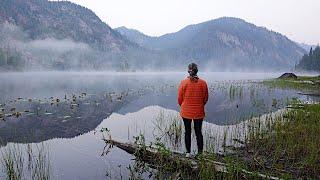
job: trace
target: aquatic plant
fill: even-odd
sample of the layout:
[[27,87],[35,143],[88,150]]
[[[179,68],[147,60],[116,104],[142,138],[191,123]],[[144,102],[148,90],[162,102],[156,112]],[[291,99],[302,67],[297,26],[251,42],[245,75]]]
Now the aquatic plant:
[[243,99],[243,86],[241,84],[237,85],[235,84],[231,84],[229,88],[229,99],[232,101],[236,100],[234,99],[236,98]]
[[[19,144],[10,144],[1,151],[1,168],[5,173],[6,179],[11,180],[15,180],[26,179],[28,176],[30,179],[41,180],[49,180],[51,173],[51,169],[49,153],[48,148],[43,144],[35,147],[35,149],[28,143],[26,149],[25,153]],[[27,163],[27,169],[25,166]]]
[[35,154],[31,154],[35,151],[29,151],[29,158],[31,155],[31,175],[32,179],[44,180],[48,180],[50,179],[51,171],[50,158],[49,154],[48,149],[44,144],[40,144],[42,145],[36,147],[37,149],[37,150]]
[[155,127],[154,132],[155,130],[154,135],[155,139],[159,138],[166,142],[170,142],[172,146],[178,148],[181,144],[181,140],[183,132],[182,121],[181,117],[177,114],[167,114],[166,116],[163,110],[161,110],[153,123]]
[[3,150],[1,151],[2,155],[1,164],[2,164],[2,168],[5,173],[6,177],[6,179],[11,180],[18,180],[22,179],[23,176],[24,160],[21,148],[18,146],[13,144],[8,146]]

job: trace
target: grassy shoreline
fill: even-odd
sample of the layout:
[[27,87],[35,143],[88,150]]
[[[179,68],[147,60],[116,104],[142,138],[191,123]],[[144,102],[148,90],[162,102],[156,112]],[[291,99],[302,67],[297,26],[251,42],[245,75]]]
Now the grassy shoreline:
[[[202,155],[196,158],[198,164],[196,173],[190,174],[169,163],[161,161],[161,156],[170,156],[170,150],[167,149],[165,154],[161,153],[164,150],[159,149],[160,167],[163,167],[158,170],[158,175],[165,174],[170,178],[174,179],[178,176],[187,179],[191,177],[201,179],[249,179],[253,178],[258,179],[264,178],[271,179],[295,179],[299,178],[304,179],[320,179],[320,140],[319,136],[320,128],[320,104],[304,104],[298,101],[290,101],[290,109],[267,119],[263,126],[260,120],[254,121],[249,125],[248,132],[244,132],[245,140],[236,140],[243,146],[227,146],[224,154],[217,154],[214,152],[206,152]],[[299,90],[305,92],[319,92],[320,87],[317,83],[320,79],[320,77],[299,77],[296,79],[277,79],[267,80],[262,82],[272,88],[282,88]],[[222,163],[226,166],[226,172],[218,172],[214,170],[216,160]]]
[[320,127],[320,104],[307,104],[303,105],[299,104],[294,104],[292,110],[289,111],[282,116],[277,117],[273,124],[268,128],[258,131],[252,130],[251,134],[246,141],[244,147],[236,149],[236,156],[232,156],[232,159],[236,159],[240,163],[244,164],[253,171],[264,172],[279,177],[287,179],[296,178],[320,178],[320,141],[319,137]]
[[262,83],[272,88],[291,89],[297,90],[305,92],[315,92],[320,94],[320,76],[315,76],[311,77],[307,76],[298,76],[297,79],[291,78],[280,78],[264,80]]
[[[255,172],[260,172],[286,179],[297,178],[311,178],[320,179],[320,140],[319,136],[320,128],[320,104],[303,104],[300,102],[291,101],[289,105],[291,106],[290,110],[282,115],[275,117],[270,126],[258,130],[254,128],[250,129],[249,135],[241,148],[234,148],[235,154],[228,157],[234,164],[240,164],[245,168]],[[299,76],[298,78],[272,79],[261,82],[271,88],[293,89],[300,91],[306,95],[319,96],[320,94],[320,76],[313,77]]]
[[[194,157],[188,161],[181,153],[179,158],[174,155],[174,151],[159,139],[155,142],[147,143],[143,134],[137,137],[134,145],[138,148],[133,152],[138,167],[131,167],[131,172],[133,177],[143,177],[142,173],[152,172],[151,176],[156,179],[160,177],[170,179],[206,179],[286,179],[309,178],[318,179],[320,175],[319,155],[320,143],[318,132],[320,132],[320,104],[302,104],[298,101],[292,101],[290,109],[284,109],[268,115],[264,118],[254,118],[246,123],[248,126],[248,131],[243,131],[235,132],[236,134],[243,132],[244,139],[234,139],[243,146],[224,145],[224,150],[222,154],[208,149],[200,156]],[[180,136],[181,132],[172,131],[168,129],[169,134]],[[152,147],[152,152],[158,152],[151,155],[146,151]],[[204,127],[204,135],[206,132],[211,127]],[[219,163],[220,170],[216,170]],[[168,118],[164,117],[161,119],[165,120]],[[178,121],[181,119],[176,119],[172,121]]]

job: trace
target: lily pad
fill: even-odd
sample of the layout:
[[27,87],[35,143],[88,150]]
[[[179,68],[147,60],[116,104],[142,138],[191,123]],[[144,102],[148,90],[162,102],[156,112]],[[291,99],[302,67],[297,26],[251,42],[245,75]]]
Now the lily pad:
[[12,114],[5,114],[6,117],[12,117],[14,115]]

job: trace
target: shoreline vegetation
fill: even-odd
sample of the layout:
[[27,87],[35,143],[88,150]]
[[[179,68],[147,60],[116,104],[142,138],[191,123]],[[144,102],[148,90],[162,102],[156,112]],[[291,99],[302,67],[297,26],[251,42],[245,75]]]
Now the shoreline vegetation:
[[139,164],[131,175],[133,178],[137,178],[144,172],[153,171],[149,169],[157,169],[154,173],[154,178],[184,179],[193,178],[205,179],[226,178],[236,179],[249,178],[262,178],[273,179],[312,178],[316,179],[320,177],[320,139],[316,137],[320,131],[320,104],[311,104],[291,103],[290,109],[273,117],[269,116],[264,124],[254,121],[250,122],[248,130],[245,133],[245,140],[234,139],[235,142],[241,144],[241,146],[224,146],[224,154],[207,151],[202,155],[193,157],[189,159],[183,157],[183,153],[172,151],[159,141],[149,144],[146,143],[142,134],[136,138],[135,143],[123,143],[107,138],[104,139],[107,145],[111,147],[116,146],[135,156],[135,160]]
[[[145,143],[143,134],[137,137],[135,142],[132,144],[121,143],[107,138],[104,139],[107,145],[111,147],[116,146],[130,153],[135,155],[137,164],[139,164],[131,174],[132,178],[138,178],[145,172],[153,171],[154,178],[183,179],[197,178],[200,179],[213,179],[220,178],[237,179],[248,178],[285,179],[300,178],[304,179],[309,178],[320,179],[320,141],[319,137],[320,127],[320,104],[314,103],[306,104],[296,99],[294,99],[288,103],[288,107],[273,116],[268,116],[262,122],[260,118],[255,121],[250,121],[247,125],[247,130],[242,132],[243,139],[233,139],[238,146],[223,145],[224,153],[219,153],[212,151],[207,151],[201,155],[193,157],[189,159],[183,157],[183,153],[173,152],[158,140],[156,142],[149,145]],[[301,91],[306,94],[319,93],[320,85],[318,84],[320,77],[304,77],[276,79],[266,80],[261,82],[271,87],[278,88],[293,89]]]
[[262,82],[264,84],[273,88],[292,89],[302,91],[299,93],[307,95],[316,95],[320,96],[320,75],[318,76],[297,76],[296,78],[290,77],[279,78],[266,80]]
[[[215,139],[215,134],[209,126],[204,126],[205,151],[202,155],[185,158],[181,152],[173,151],[172,147],[184,145],[178,143],[183,141],[183,124],[178,116],[167,117],[162,112],[156,120],[155,140],[149,144],[143,134],[136,136],[133,143],[122,143],[111,139],[111,132],[106,128],[102,128],[101,132],[105,135],[103,139],[106,145],[101,156],[107,155],[113,145],[135,156],[134,163],[127,166],[131,179],[142,179],[146,177],[157,179],[272,179],[320,179],[320,173],[320,104],[315,102],[305,103],[294,98],[286,103],[287,107],[274,113],[252,118],[235,126],[230,135],[223,131],[223,140]],[[23,176],[27,175],[41,179],[50,179],[51,168],[49,154],[49,150],[37,147],[33,150],[27,145],[26,152],[12,144],[1,151],[2,155],[1,164],[7,179],[23,179]],[[309,95],[319,93],[319,77],[312,77],[281,78],[266,80],[262,82],[271,88],[295,89]],[[28,164],[33,164],[31,170],[25,170]],[[107,172],[106,177],[112,179],[108,174],[112,174]],[[229,143],[230,137],[234,144]],[[174,143],[168,146],[172,142]]]
[[43,180],[47,180],[51,179],[51,171],[52,171],[50,154],[48,145],[44,143],[39,144],[41,145],[25,144],[22,148],[17,144],[12,143],[0,151],[2,158],[0,161],[0,165],[2,166],[3,176],[0,176],[1,180],[3,178],[9,180],[32,179]]

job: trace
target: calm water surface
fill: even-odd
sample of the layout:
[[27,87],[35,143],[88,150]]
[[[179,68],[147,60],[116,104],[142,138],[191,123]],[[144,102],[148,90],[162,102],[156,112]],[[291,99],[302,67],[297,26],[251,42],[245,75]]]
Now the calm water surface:
[[[129,174],[127,167],[135,163],[132,156],[116,148],[111,149],[107,155],[103,155],[105,144],[102,140],[104,133],[100,132],[101,128],[108,128],[113,138],[126,142],[133,141],[133,136],[144,134],[148,143],[155,140],[155,136],[162,132],[156,126],[160,117],[164,119],[179,118],[177,100],[177,88],[181,80],[186,77],[186,73],[105,73],[52,72],[48,73],[6,73],[0,74],[0,103],[6,117],[0,121],[0,151],[5,152],[12,147],[19,147],[26,157],[26,149],[31,148],[35,149],[44,146],[50,156],[51,178],[56,179],[100,179],[120,177],[127,179]],[[208,103],[206,107],[206,121],[205,126],[215,132],[211,138],[219,139],[219,137],[226,127],[230,127],[240,123],[252,117],[276,111],[284,107],[291,98],[298,98],[302,100],[311,100],[306,96],[299,95],[294,90],[270,89],[262,84],[260,80],[277,77],[281,74],[251,73],[200,73],[199,76],[207,81],[210,93]],[[183,142],[179,140],[173,144],[165,144],[175,150],[183,151]],[[4,177],[3,171],[0,176]],[[26,169],[25,174],[29,174]]]

